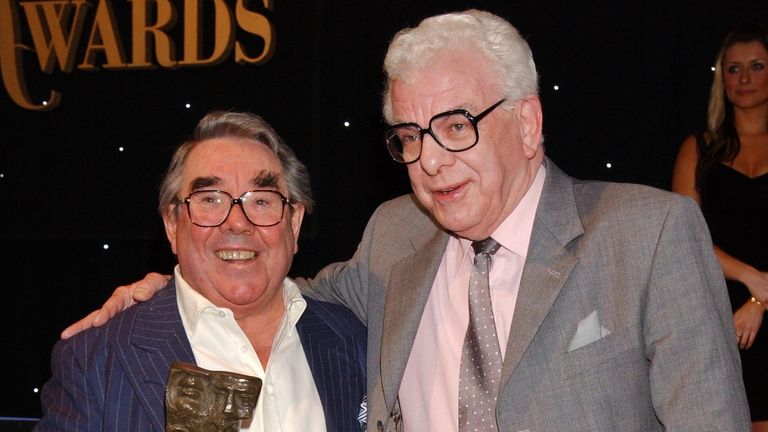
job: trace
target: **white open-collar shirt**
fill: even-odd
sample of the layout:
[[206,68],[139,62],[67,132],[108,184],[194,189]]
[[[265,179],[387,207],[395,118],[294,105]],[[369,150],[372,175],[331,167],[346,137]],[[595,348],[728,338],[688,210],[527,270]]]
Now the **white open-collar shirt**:
[[285,311],[275,336],[266,371],[245,334],[238,325],[231,310],[217,307],[195,290],[183,278],[177,265],[175,273],[178,306],[183,324],[198,366],[209,370],[228,371],[258,377],[264,382],[250,425],[243,421],[240,431],[291,432],[326,432],[325,419],[320,398],[295,325],[306,308],[306,303],[295,283],[286,277],[283,284],[283,296]]

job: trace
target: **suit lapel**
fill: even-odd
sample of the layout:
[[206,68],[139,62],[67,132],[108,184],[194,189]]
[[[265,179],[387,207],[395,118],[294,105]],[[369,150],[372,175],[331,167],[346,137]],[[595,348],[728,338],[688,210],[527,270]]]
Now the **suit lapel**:
[[389,411],[393,408],[397,393],[422,315],[449,237],[444,231],[431,232],[431,237],[416,238],[412,242],[415,252],[393,266],[386,298],[382,334],[381,369],[385,400]]
[[[134,389],[140,402],[158,431],[165,431],[165,421],[164,402],[167,377],[171,364],[176,361],[194,362],[194,356],[181,321],[177,306],[175,284],[172,279],[167,286],[155,295],[154,299],[140,305],[134,321],[126,320],[124,328],[119,329],[120,335],[114,347],[123,366],[127,377]],[[125,340],[130,341],[123,346]]]
[[328,431],[350,431],[360,427],[355,420],[358,412],[349,413],[349,409],[358,409],[365,392],[364,360],[362,351],[359,359],[354,355],[354,347],[348,345],[340,333],[344,331],[340,323],[335,324],[336,328],[331,324],[336,319],[316,301],[306,298],[307,307],[296,325],[313,378],[322,403]]
[[502,384],[507,383],[544,320],[571,271],[578,261],[578,257],[572,254],[567,246],[573,239],[584,233],[575,201],[572,180],[547,159],[546,162],[547,176],[536,214],[528,254],[523,272],[507,346],[502,374]]

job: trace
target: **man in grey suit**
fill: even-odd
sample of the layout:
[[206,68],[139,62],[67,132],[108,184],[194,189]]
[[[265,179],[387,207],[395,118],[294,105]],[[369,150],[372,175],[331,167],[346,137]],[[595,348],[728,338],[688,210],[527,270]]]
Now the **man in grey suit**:
[[[714,257],[708,232],[696,205],[686,198],[644,186],[580,181],[565,175],[544,153],[536,68],[527,44],[507,21],[486,12],[473,10],[427,18],[416,28],[400,31],[391,42],[384,64],[388,77],[383,114],[390,125],[386,142],[394,159],[406,165],[414,193],[382,204],[371,218],[355,255],[348,262],[331,264],[311,280],[299,281],[307,294],[349,306],[368,326],[368,430],[444,431],[464,429],[465,404],[458,404],[465,385],[462,352],[470,317],[467,295],[472,265],[471,243],[491,237],[500,244],[488,276],[495,334],[503,360],[486,430],[517,431],[748,431],[750,427],[732,321],[722,274]],[[106,305],[99,320],[129,300],[137,285],[121,288]]]

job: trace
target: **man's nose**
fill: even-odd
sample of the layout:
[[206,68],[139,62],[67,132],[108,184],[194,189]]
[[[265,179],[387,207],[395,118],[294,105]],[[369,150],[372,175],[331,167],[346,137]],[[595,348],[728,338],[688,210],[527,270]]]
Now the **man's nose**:
[[432,176],[439,174],[440,171],[443,166],[452,164],[455,159],[453,153],[443,148],[430,133],[428,133],[423,135],[421,152],[419,162],[421,165],[423,171]]
[[229,229],[236,232],[251,232],[254,226],[246,216],[243,208],[242,203],[237,203],[232,206],[227,217],[221,226],[225,229]]

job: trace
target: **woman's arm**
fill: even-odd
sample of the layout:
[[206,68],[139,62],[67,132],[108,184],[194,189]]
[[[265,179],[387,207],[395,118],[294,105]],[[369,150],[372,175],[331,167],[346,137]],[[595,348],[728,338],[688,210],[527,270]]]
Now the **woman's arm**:
[[690,197],[700,205],[700,196],[696,187],[696,180],[695,175],[698,156],[696,145],[696,136],[690,135],[681,144],[675,164],[672,179],[672,191]]

